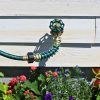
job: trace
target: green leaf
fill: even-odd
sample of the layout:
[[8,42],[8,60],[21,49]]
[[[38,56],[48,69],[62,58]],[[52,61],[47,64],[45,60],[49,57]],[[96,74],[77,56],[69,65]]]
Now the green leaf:
[[15,91],[18,91],[16,90],[20,89],[20,85],[22,84],[18,83],[14,86]]
[[51,79],[51,77],[47,77],[46,80],[48,83]]
[[99,83],[98,88],[100,88],[100,84]]
[[12,97],[14,96],[8,95],[3,95],[3,100],[16,100]]
[[28,93],[25,97],[25,100],[27,100],[31,97],[30,96]]
[[0,91],[4,93],[6,93],[6,92],[8,88],[9,87],[5,84],[0,83]]
[[38,98],[34,99],[35,100],[42,100],[41,97],[36,97]]
[[23,88],[28,88],[26,87],[31,88],[31,82],[27,80],[27,82],[26,80],[23,84]]
[[31,89],[35,94],[40,95],[40,93],[38,89],[38,83],[39,82],[35,81],[31,84]]
[[62,66],[61,71],[63,74],[64,72],[64,68]]
[[4,77],[4,73],[0,72],[0,77]]
[[40,74],[38,78],[39,81],[45,82],[46,81],[44,76],[41,74]]
[[[3,95],[3,100],[7,100],[7,95]],[[8,100],[9,100],[9,99],[8,98]]]
[[14,94],[13,96],[15,99],[16,100],[20,100],[20,96],[18,94]]
[[100,95],[97,95],[97,96],[96,100],[100,100]]

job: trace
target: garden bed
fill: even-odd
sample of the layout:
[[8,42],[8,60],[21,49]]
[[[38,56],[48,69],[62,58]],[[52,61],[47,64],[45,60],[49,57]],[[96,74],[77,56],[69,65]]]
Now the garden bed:
[[[5,83],[4,82],[5,80],[4,75],[1,71],[0,76],[1,76],[0,89],[0,100],[100,100],[99,91],[99,86],[100,82],[98,78],[96,77],[94,81],[92,83],[89,81],[88,81],[85,73],[81,71],[79,67],[75,67],[74,66],[73,71],[68,68],[59,68],[51,69],[38,73],[38,68],[34,66],[30,67],[28,76],[24,75],[20,75],[12,78],[13,79],[8,79],[9,81]],[[97,76],[98,72],[96,75]],[[99,78],[99,75],[98,76]]]

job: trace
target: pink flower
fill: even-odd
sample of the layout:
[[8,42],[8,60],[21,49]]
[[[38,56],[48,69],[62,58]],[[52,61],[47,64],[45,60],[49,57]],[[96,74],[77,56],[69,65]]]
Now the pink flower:
[[12,87],[18,82],[17,78],[12,78],[8,85]]
[[54,77],[58,77],[58,73],[56,72],[52,72],[52,74]]
[[31,99],[36,99],[38,97],[36,96],[31,92],[30,95]]
[[27,79],[25,75],[21,75],[20,77],[19,75],[19,80],[22,82],[26,81]]
[[26,92],[25,90],[23,94],[25,95],[29,94],[29,90],[26,90]]
[[47,72],[45,72],[45,76],[48,77],[49,77],[49,73]]
[[98,88],[100,84],[100,80],[97,79],[93,81],[93,87]]
[[31,66],[30,71],[34,71],[38,68],[36,66]]

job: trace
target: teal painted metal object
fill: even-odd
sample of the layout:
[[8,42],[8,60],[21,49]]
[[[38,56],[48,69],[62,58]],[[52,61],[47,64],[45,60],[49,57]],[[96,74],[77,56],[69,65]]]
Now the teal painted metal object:
[[58,19],[54,19],[54,20],[50,22],[50,26],[49,27],[51,30],[51,34],[53,35],[57,35],[57,36],[62,34],[64,29],[64,22],[63,24],[62,20]]
[[1,49],[0,51],[0,55],[11,59],[18,60],[23,60],[23,56],[14,55],[3,51]]
[[40,59],[45,59],[50,57],[51,56],[52,56],[58,51],[59,47],[60,46],[53,46],[52,49],[48,50],[49,51],[43,52],[41,54],[42,58]]
[[61,42],[60,35],[62,35],[64,28],[64,23],[61,21],[63,20],[55,19],[54,20],[50,22],[50,26],[49,27],[51,30],[50,34],[51,33],[52,34],[54,41],[54,43],[51,49],[48,50],[41,53],[34,54],[33,52],[28,52],[26,56],[20,56],[8,53],[4,51],[0,50],[0,55],[5,57],[11,59],[15,60],[28,61],[28,63],[33,63],[35,61],[39,61],[43,59],[46,59],[54,55],[58,50]]

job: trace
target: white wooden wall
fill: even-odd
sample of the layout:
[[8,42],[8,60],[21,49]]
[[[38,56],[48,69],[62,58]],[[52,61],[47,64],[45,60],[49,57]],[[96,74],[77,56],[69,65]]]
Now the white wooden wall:
[[[39,51],[43,51],[47,49],[48,49],[51,44],[50,40],[49,31],[50,31],[49,26],[50,21],[55,18],[61,18],[65,24],[65,28],[64,32],[62,36],[62,43],[59,52],[55,55],[49,59],[47,59],[39,63],[34,62],[33,64],[29,64],[26,62],[21,61],[17,61],[6,58],[0,56],[0,66],[29,66],[33,65],[42,66],[70,66],[68,67],[78,65],[82,67],[96,67],[100,66],[100,0],[0,0],[0,49],[5,51],[19,55],[24,55],[29,51],[33,51],[40,47]],[[49,36],[48,37],[44,42],[45,43],[41,43],[41,41],[38,41],[45,35]],[[47,44],[49,43],[50,45]]]
[[100,6],[100,0],[0,0],[0,15],[5,16],[13,16],[11,15],[17,16],[21,15],[21,16],[25,15],[26,16],[46,16],[44,15],[49,16],[100,16],[100,10],[99,12]]

